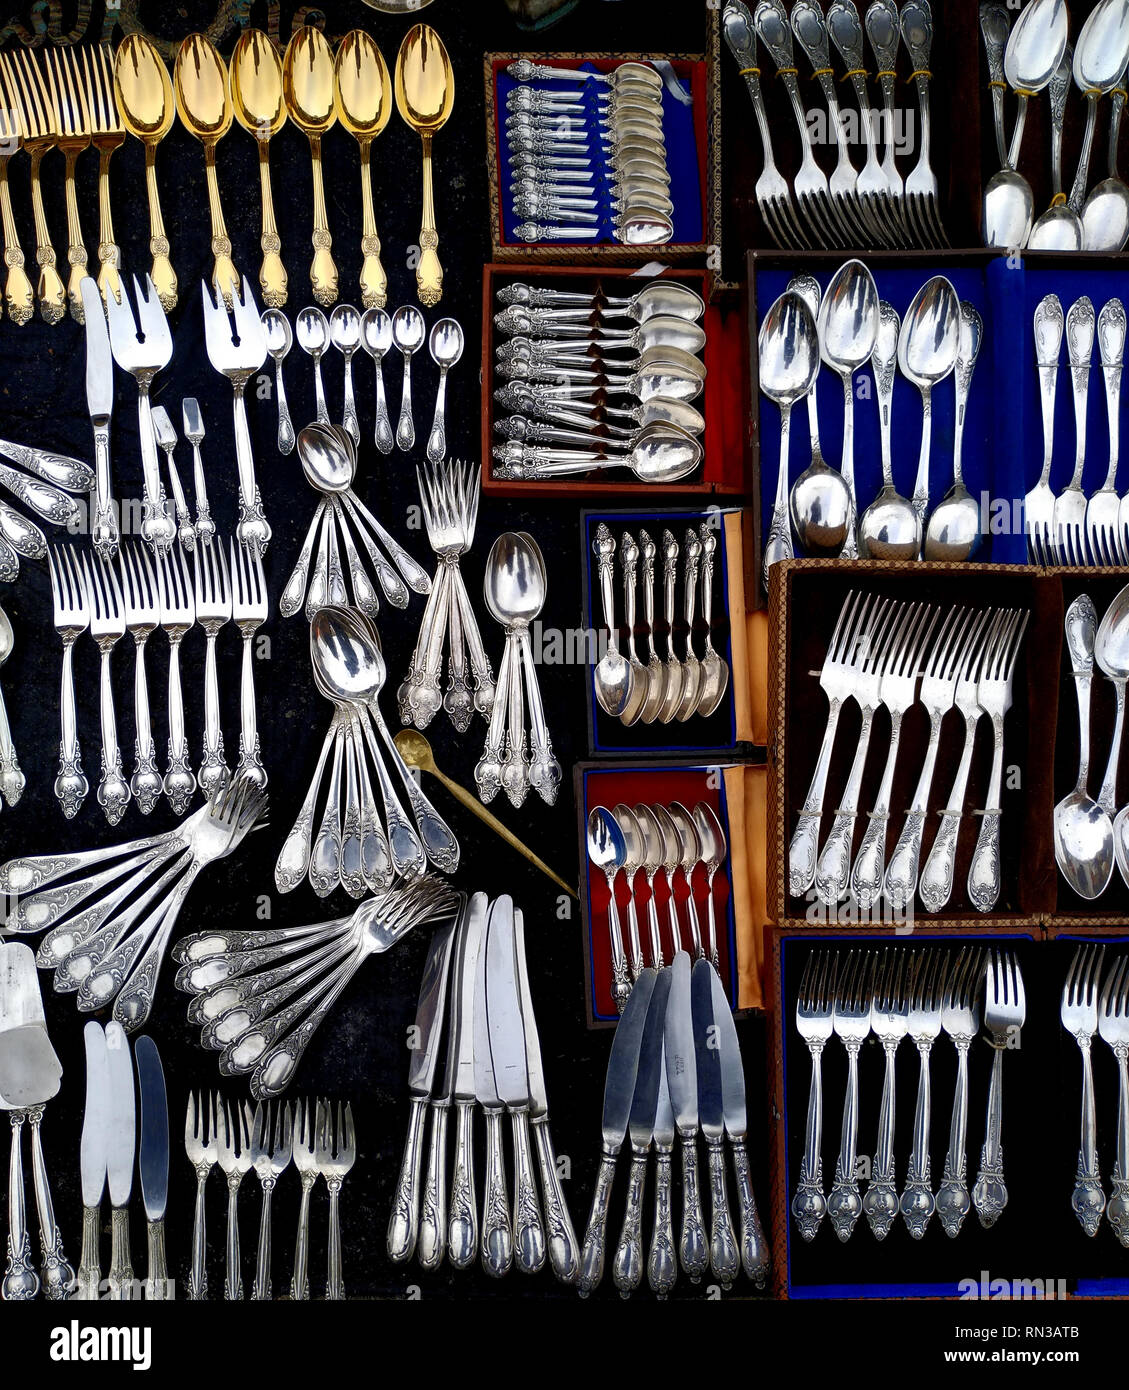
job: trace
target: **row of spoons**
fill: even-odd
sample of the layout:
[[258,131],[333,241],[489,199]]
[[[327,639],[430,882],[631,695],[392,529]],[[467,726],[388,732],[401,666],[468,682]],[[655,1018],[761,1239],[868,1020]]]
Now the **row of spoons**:
[[[412,357],[426,345],[439,373],[433,419],[426,446],[427,459],[438,464],[446,458],[446,389],[448,372],[460,361],[464,348],[464,333],[458,321],[447,316],[436,321],[428,334],[423,314],[413,305],[400,306],[391,316],[382,308],[370,308],[361,313],[353,305],[337,304],[328,318],[318,306],[306,306],[297,316],[294,331],[282,310],[268,307],[262,316],[268,352],[275,364],[279,421],[278,448],[285,455],[294,449],[295,436],[284,387],[282,365],[297,337],[298,344],[313,362],[317,422],[327,426],[330,422],[321,369],[322,358],[332,345],[344,358],[344,389],[342,424],[356,446],[361,442],[351,362],[361,348],[372,358],[375,371],[375,444],[381,453],[390,453],[394,446],[406,453],[413,449],[417,440],[413,413],[411,367]],[[383,377],[383,359],[395,346],[404,361],[399,416],[395,432],[391,424]]]
[[[797,275],[764,315],[758,337],[760,390],[780,409],[780,453],[773,511],[762,564],[765,589],[771,566],[794,556],[793,533],[806,554],[846,558],[966,560],[974,553],[981,535],[979,507],[962,478],[962,439],[969,388],[983,334],[982,320],[972,304],[960,301],[950,281],[941,275],[929,279],[914,296],[903,321],[879,293],[870,269],[854,259],[835,272],[824,293],[813,276]],[[859,517],[854,472],[855,373],[869,362],[873,372],[879,413],[883,487]],[[896,370],[921,392],[923,413],[918,465],[912,493],[908,499],[897,490],[893,476],[891,413]],[[930,511],[930,481],[933,387],[955,374],[956,411],[952,484],[942,502]],[[815,387],[822,362],[841,378],[844,395],[843,452],[838,473],[826,463],[821,452]],[[812,461],[789,489],[790,415],[793,406],[806,398]]]
[[[660,969],[670,964],[680,950],[688,949],[694,961],[708,956],[716,970],[720,968],[717,921],[713,887],[716,874],[727,857],[727,837],[715,810],[703,800],[690,811],[680,801],[658,803],[593,807],[587,821],[587,846],[590,862],[605,875],[610,896],[607,911],[615,1006],[620,1013],[645,965]],[[707,894],[707,923],[704,937],[694,889],[694,873],[699,866],[705,870]],[[647,949],[644,954],[639,923],[637,876],[641,871],[646,881]],[[661,869],[666,882],[666,940],[660,922],[655,881]],[[622,871],[628,893],[626,934],[620,922],[616,883]],[[683,903],[685,934],[681,922],[674,878],[680,874],[688,893]]]

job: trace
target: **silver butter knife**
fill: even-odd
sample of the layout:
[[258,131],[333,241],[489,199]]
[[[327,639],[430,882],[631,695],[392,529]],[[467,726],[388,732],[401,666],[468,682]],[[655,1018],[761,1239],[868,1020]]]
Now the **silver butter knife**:
[[161,1301],[173,1298],[173,1287],[168,1275],[165,1245],[164,1220],[167,1201],[169,1162],[169,1136],[167,1100],[164,1072],[156,1044],[147,1036],[139,1036],[134,1048],[141,1102],[139,1173],[147,1220],[148,1276],[145,1282],[145,1296],[148,1301]]

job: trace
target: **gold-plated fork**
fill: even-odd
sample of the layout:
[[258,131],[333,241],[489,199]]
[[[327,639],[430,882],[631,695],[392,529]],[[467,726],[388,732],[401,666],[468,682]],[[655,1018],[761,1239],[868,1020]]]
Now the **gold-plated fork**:
[[19,150],[18,104],[8,89],[1,70],[0,72],[0,173],[0,220],[2,224],[4,261],[8,268],[4,294],[10,318],[18,325],[26,324],[32,317],[34,310],[34,289],[24,269],[24,254],[20,243],[12,210],[7,171],[9,159]]
[[47,54],[47,81],[56,120],[56,143],[65,158],[65,190],[68,230],[68,247],[67,258],[70,269],[67,285],[67,298],[71,315],[80,324],[85,322],[80,282],[87,276],[87,255],[78,211],[75,184],[75,171],[78,157],[91,143],[85,123],[79,83],[72,64],[63,62],[58,51],[52,48]]
[[30,178],[36,237],[36,257],[40,270],[38,294],[41,315],[47,323],[55,324],[64,316],[66,311],[65,288],[56,268],[56,255],[50,238],[43,206],[40,179],[40,168],[43,155],[55,145],[58,127],[53,104],[38,65],[28,51],[22,50],[11,55],[0,54],[0,65],[9,99],[15,99],[12,109],[19,112],[20,142],[30,158]]
[[117,107],[114,89],[112,59],[107,45],[99,45],[92,55],[90,49],[82,48],[81,70],[78,69],[78,58],[71,49],[64,54],[74,65],[79,79],[85,129],[99,154],[99,238],[98,255],[100,264],[97,280],[104,302],[110,292],[120,301],[120,250],[115,241],[110,198],[109,167],[113,152],[125,142],[126,134]]

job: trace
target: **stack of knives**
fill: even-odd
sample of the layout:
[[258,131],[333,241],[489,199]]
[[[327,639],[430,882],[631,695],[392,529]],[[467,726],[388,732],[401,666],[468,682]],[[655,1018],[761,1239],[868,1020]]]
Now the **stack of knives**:
[[[662,1299],[675,1286],[679,1260],[685,1273],[696,1283],[709,1268],[724,1290],[730,1288],[741,1268],[761,1288],[768,1271],[768,1251],[754,1197],[746,1147],[747,1126],[744,1070],[734,1021],[720,976],[707,958],[693,964],[685,951],[677,953],[669,969],[643,969],[622,1014],[612,1044],[605,1089],[600,1166],[581,1258],[579,1289],[582,1298],[592,1292],[602,1280],[606,1253],[608,1215],[617,1157],[626,1139],[630,1137],[631,1163],[624,1220],[613,1262],[613,1280],[622,1297],[628,1297],[643,1281],[642,1213],[648,1157],[653,1145],[656,1157],[654,1225],[646,1268],[649,1286]],[[711,1226],[707,1244],[699,1194],[696,1141],[700,1127],[708,1149]],[[676,1129],[681,1142],[683,1215],[676,1257],[672,1213],[672,1159]],[[724,1145],[727,1135],[732,1153],[739,1200],[740,1242],[736,1238],[730,1214]]]
[[137,1132],[135,1100],[134,1062],[141,1099],[139,1173],[147,1220],[148,1248],[148,1276],[144,1283],[144,1297],[149,1300],[165,1300],[174,1297],[165,1255],[164,1220],[168,1186],[169,1138],[166,1089],[162,1065],[156,1046],[148,1036],[137,1037],[132,1059],[128,1037],[116,1021],[103,1026],[91,1020],[84,1029],[87,1073],[86,1100],[80,1152],[81,1189],[84,1208],[82,1254],[74,1297],[83,1300],[100,1299],[103,1290],[99,1247],[102,1197],[107,1184],[112,1207],[111,1260],[108,1276],[108,1295],[111,1300],[130,1300],[138,1296],[131,1259],[129,1216]]
[[[454,1268],[467,1268],[480,1256],[483,1270],[497,1278],[514,1267],[534,1274],[548,1261],[560,1282],[574,1285],[579,1275],[578,1245],[559,1180],[550,1132],[540,1046],[529,986],[522,914],[507,895],[492,902],[481,892],[465,901],[456,921],[439,929],[432,939],[420,992],[409,1081],[411,1109],[407,1139],[387,1237],[389,1259],[401,1264],[416,1253],[423,1269],[436,1270],[446,1256]],[[481,1224],[475,1184],[474,1116],[478,1104],[485,1118],[485,1174]],[[453,1171],[448,1187],[447,1130],[451,1104],[457,1113]],[[507,1182],[503,1118],[509,1113],[512,1133],[512,1201]],[[447,1031],[446,1073],[441,1089],[434,1088],[445,1018]],[[430,1110],[430,1148],[424,1164],[425,1128]],[[532,1154],[534,1148],[540,1177],[540,1198]]]

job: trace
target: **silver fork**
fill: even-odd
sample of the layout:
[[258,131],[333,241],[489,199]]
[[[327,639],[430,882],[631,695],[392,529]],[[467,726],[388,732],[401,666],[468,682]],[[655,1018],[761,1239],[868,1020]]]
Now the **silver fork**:
[[866,10],[865,23],[867,37],[876,60],[877,79],[882,96],[886,137],[884,152],[881,165],[892,210],[895,238],[900,247],[913,247],[916,239],[908,224],[906,209],[907,202],[902,178],[897,169],[895,153],[896,113],[895,93],[896,75],[895,71],[899,39],[899,24],[897,7],[893,0],[873,0]]
[[265,787],[268,778],[261,759],[257,719],[253,664],[254,657],[253,646],[255,633],[268,617],[268,599],[260,554],[231,541],[231,565],[234,578],[232,617],[243,640],[240,703],[241,728],[239,754],[236,775],[251,776],[260,787]]
[[943,248],[948,246],[938,206],[938,184],[930,164],[930,135],[929,66],[933,35],[931,8],[927,0],[904,0],[899,16],[901,35],[913,67],[912,78],[917,91],[920,121],[919,154],[917,163],[905,180],[905,194],[910,225],[917,228],[919,245],[928,248]]
[[860,1049],[871,1031],[871,985],[873,960],[870,952],[850,951],[836,992],[832,1018],[833,1028],[847,1052],[848,1075],[843,1107],[839,1156],[828,1201],[828,1213],[835,1232],[841,1242],[848,1240],[862,1212],[858,1181],[855,1175],[859,1100],[858,1058]]
[[1114,298],[1105,304],[1098,318],[1097,329],[1106,398],[1110,455],[1105,481],[1089,500],[1086,510],[1085,527],[1089,553],[1095,564],[1110,566],[1126,563],[1125,539],[1120,527],[1120,500],[1116,487],[1119,452],[1120,390],[1126,334],[1126,313],[1121,300]]
[[102,773],[97,792],[97,798],[111,826],[119,823],[130,800],[130,789],[122,774],[122,759],[118,742],[111,670],[111,652],[125,632],[124,604],[116,570],[99,555],[95,554],[92,565],[88,555],[83,555],[83,572],[90,618],[90,633],[100,651],[100,717],[102,744]]
[[343,1276],[339,1207],[339,1199],[343,1181],[355,1162],[356,1144],[351,1105],[337,1103],[335,1124],[331,1102],[319,1102],[317,1107],[315,1153],[318,1173],[325,1178],[329,1194],[329,1218],[327,1300],[336,1301],[345,1299]]
[[1002,1127],[1002,1083],[1004,1052],[1018,1045],[1018,1033],[1026,1019],[1025,989],[1019,966],[1012,952],[996,950],[989,955],[985,977],[984,1022],[994,1054],[986,1117],[985,1138],[981,1152],[980,1167],[972,1192],[972,1200],[982,1227],[988,1229],[995,1223],[1007,1204],[1008,1194],[1004,1179],[1001,1135]]
[[238,1213],[238,1195],[240,1184],[251,1166],[251,1110],[249,1101],[238,1102],[233,1108],[224,1100],[218,1114],[219,1121],[217,1161],[226,1178],[228,1196],[225,1289],[225,1300],[236,1301],[243,1299]]
[[195,616],[206,636],[205,685],[205,722],[202,763],[199,774],[199,787],[208,798],[228,781],[230,774],[224,755],[216,661],[216,641],[221,628],[232,618],[232,597],[226,557],[223,546],[198,546],[193,552]]
[[206,1094],[190,1094],[187,1108],[185,1138],[186,1154],[196,1173],[196,1198],[192,1250],[192,1262],[188,1287],[189,1300],[204,1300],[207,1294],[206,1251],[206,1222],[205,1189],[207,1177],[218,1160],[218,1148],[216,1098],[213,1092],[210,1097],[210,1111]]
[[791,1213],[805,1242],[813,1240],[828,1209],[822,1183],[822,1053],[833,1032],[833,1015],[836,992],[838,956],[826,951],[812,951],[807,960],[797,996],[795,1021],[796,1027],[810,1054],[811,1068],[805,1134],[805,1144],[799,1179],[791,1203]]
[[155,551],[166,551],[176,537],[176,525],[167,510],[165,489],[161,481],[149,391],[156,373],[167,365],[172,355],[172,341],[168,323],[151,279],[146,275],[144,291],[135,275],[133,281],[137,310],[136,320],[124,284],[120,289],[120,298],[113,292],[105,295],[112,355],[118,366],[135,377],[138,388],[138,419],[144,486],[142,537]]
[[967,610],[951,610],[939,628],[923,671],[919,700],[929,716],[930,728],[927,746],[918,780],[905,822],[889,861],[885,879],[886,895],[892,905],[899,910],[909,908],[914,896],[928,804],[939,747],[944,716],[952,708],[957,680],[972,625],[977,616]]
[[1117,1158],[1111,1178],[1112,1191],[1106,1210],[1106,1215],[1120,1243],[1129,1247],[1129,968],[1129,957],[1122,955],[1117,960],[1104,985],[1101,997],[1098,1024],[1100,1035],[1113,1051],[1118,1066],[1119,1088]]
[[197,786],[196,778],[191,769],[184,725],[184,712],[180,665],[180,643],[195,621],[194,595],[183,552],[178,546],[158,554],[160,614],[161,625],[168,637],[169,651],[168,684],[168,720],[169,724],[168,767],[163,783],[165,794],[178,816],[184,812]]
[[856,659],[873,629],[879,606],[874,596],[864,597],[854,592],[849,593],[840,612],[820,673],[819,682],[828,700],[828,711],[823,738],[810,785],[789,848],[789,889],[792,897],[802,897],[815,881],[819,830],[828,773],[842,706],[853,695],[857,673]]
[[987,799],[968,875],[968,893],[974,907],[981,912],[988,912],[996,904],[1001,888],[1000,863],[1000,832],[1004,718],[1012,703],[1012,685],[1018,653],[1030,615],[1028,611],[1012,613],[997,644],[984,664],[978,686],[979,704],[992,721],[993,755]]
[[1039,376],[1044,451],[1042,468],[1038,482],[1026,495],[1024,509],[1029,558],[1039,565],[1046,566],[1055,562],[1055,554],[1052,544],[1055,498],[1049,482],[1053,459],[1055,399],[1064,325],[1064,316],[1060,300],[1053,294],[1045,297],[1036,308],[1034,318],[1034,334]]
[[156,572],[149,551],[135,542],[126,542],[119,551],[125,614],[125,627],[134,639],[134,680],[135,760],[129,788],[141,814],[150,814],[160,797],[164,785],[156,766],[156,752],[151,728],[145,650],[148,639],[159,623],[159,598]]
[[831,38],[843,61],[855,93],[866,150],[865,163],[857,178],[857,195],[866,224],[879,247],[897,248],[901,243],[899,219],[893,205],[886,173],[879,160],[873,114],[868,95],[866,80],[863,29],[854,0],[836,0],[827,11],[827,27]]
[[920,664],[939,617],[939,611],[929,604],[907,605],[896,635],[897,649],[886,664],[879,688],[879,699],[889,712],[890,722],[889,744],[886,763],[876,799],[851,874],[851,892],[861,907],[868,910],[881,896],[885,870],[885,850],[893,783],[899,749],[902,722],[906,712],[914,703]]
[[1076,1039],[1082,1058],[1081,1136],[1078,1166],[1071,1204],[1075,1214],[1087,1235],[1094,1236],[1099,1228],[1106,1200],[1101,1184],[1097,1150],[1095,1099],[1093,1081],[1091,1044],[1098,1027],[1098,1009],[1099,987],[1105,948],[1094,943],[1077,946],[1063,989],[1060,1008],[1061,1025]]
[[861,711],[861,725],[852,765],[833,820],[832,827],[824,843],[817,862],[815,880],[816,891],[820,901],[829,906],[837,904],[847,891],[851,870],[853,838],[863,775],[865,769],[874,714],[879,705],[882,676],[896,658],[906,634],[899,624],[904,614],[903,606],[883,601],[880,607],[880,621],[868,638],[864,650],[860,649],[857,672],[852,693]]
[[894,1156],[894,1144],[896,1109],[896,1083],[895,1060],[898,1047],[908,1030],[909,1002],[909,986],[912,982],[914,958],[905,950],[886,950],[881,964],[875,971],[871,1002],[871,1029],[883,1048],[885,1062],[876,1151],[870,1183],[861,1203],[874,1237],[880,1241],[889,1233],[899,1212]]
[[73,680],[73,647],[78,638],[89,626],[87,594],[72,553],[67,547],[49,548],[48,560],[53,602],[53,623],[62,640],[60,708],[61,733],[58,771],[53,791],[66,818],[73,820],[89,790],[89,783],[82,770],[80,745],[77,730]]
[[249,281],[245,275],[242,282],[242,298],[233,297],[234,336],[223,298],[214,299],[207,283],[201,283],[207,354],[213,368],[228,378],[233,388],[233,413],[239,488],[239,520],[236,530],[236,538],[260,557],[266,551],[272,531],[266,520],[255,476],[253,449],[246,411],[244,393],[247,381],[261,369],[267,354],[266,339]]
[[946,984],[942,1004],[942,1027],[952,1040],[957,1053],[957,1072],[952,1105],[949,1145],[946,1155],[942,1181],[936,1195],[936,1209],[944,1231],[951,1238],[956,1237],[971,1208],[971,1198],[966,1183],[966,1150],[968,1095],[968,1053],[980,1026],[979,992],[982,956],[980,950],[966,946],[961,948]]
[[271,1198],[278,1179],[290,1162],[292,1149],[292,1114],[290,1105],[279,1103],[274,1113],[273,1143],[271,1121],[271,1102],[259,1102],[255,1109],[251,1141],[251,1161],[261,1185],[262,1201],[256,1271],[252,1294],[253,1301],[269,1301],[271,1297]]
[[301,1185],[301,1199],[293,1270],[290,1293],[292,1300],[309,1300],[308,1262],[309,1244],[309,1207],[310,1195],[318,1176],[315,1154],[314,1111],[310,1101],[298,1100],[295,1107],[295,1121],[292,1150],[293,1163],[299,1174]]
[[1066,333],[1072,383],[1076,443],[1074,472],[1066,488],[1055,500],[1053,514],[1053,553],[1056,563],[1067,565],[1084,565],[1089,563],[1084,527],[1086,512],[1086,499],[1082,487],[1086,448],[1086,426],[1088,391],[1091,359],[1095,328],[1094,307],[1088,296],[1082,296],[1072,304],[1066,316]]
[[930,1183],[930,1145],[931,1111],[930,1059],[933,1045],[941,1030],[941,989],[948,967],[947,953],[932,949],[926,951],[914,978],[910,999],[908,1033],[919,1053],[918,1089],[915,1108],[913,1147],[907,1170],[906,1184],[899,1203],[902,1216],[913,1239],[922,1239],[936,1206]]

